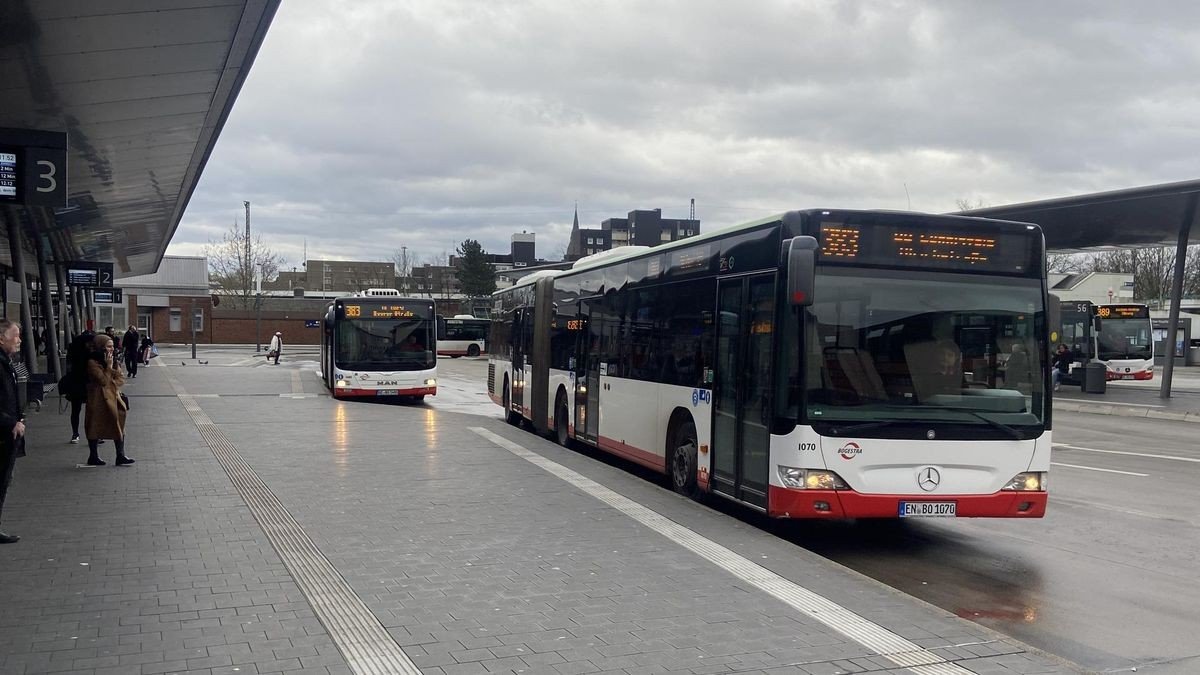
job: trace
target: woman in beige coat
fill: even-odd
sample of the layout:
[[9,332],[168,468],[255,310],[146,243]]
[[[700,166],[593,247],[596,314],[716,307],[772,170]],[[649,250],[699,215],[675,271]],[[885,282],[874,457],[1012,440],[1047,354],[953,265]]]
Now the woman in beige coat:
[[115,351],[113,341],[109,336],[102,334],[95,337],[95,351],[87,364],[87,402],[85,408],[85,431],[89,447],[88,465],[101,466],[107,464],[98,457],[98,446],[101,439],[112,439],[116,449],[116,466],[132,465],[135,461],[124,454],[124,429],[128,407],[121,393],[124,378],[118,366],[114,362]]

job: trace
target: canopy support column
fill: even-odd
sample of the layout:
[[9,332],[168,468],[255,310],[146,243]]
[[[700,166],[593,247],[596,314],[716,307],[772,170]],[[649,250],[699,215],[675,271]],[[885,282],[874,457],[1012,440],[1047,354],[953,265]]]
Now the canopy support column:
[[1194,192],[1188,200],[1180,226],[1170,300],[1169,324],[1166,336],[1165,355],[1160,392],[1160,398],[1171,398],[1171,393],[1177,329],[1182,299],[1187,251],[1191,228],[1196,215],[1198,195]]
[[[40,234],[34,233],[32,236],[34,244],[36,259],[40,281],[41,295],[40,299],[42,316],[45,324],[44,331],[44,346],[47,357],[48,372],[53,376],[54,382],[58,382],[62,376],[59,354],[59,347],[57,329],[50,290],[51,279],[46,261],[46,246]],[[65,309],[65,305],[61,306],[60,315]]]

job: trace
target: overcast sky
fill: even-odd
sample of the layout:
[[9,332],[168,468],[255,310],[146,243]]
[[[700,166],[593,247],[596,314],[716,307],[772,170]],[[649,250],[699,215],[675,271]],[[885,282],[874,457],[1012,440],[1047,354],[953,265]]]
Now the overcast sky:
[[293,267],[308,258],[385,260],[403,245],[422,262],[442,257],[468,236],[492,252],[507,253],[512,232],[536,232],[539,258],[557,257],[565,246],[576,201],[583,228],[638,208],[661,208],[665,217],[686,217],[693,197],[703,232],[796,208],[833,207],[952,211],[959,198],[994,205],[1200,177],[1200,4],[1185,2],[812,2],[700,0],[609,1],[287,0],[278,13],[170,247],[172,254],[196,254],[243,216],[242,200],[252,201],[252,227]]

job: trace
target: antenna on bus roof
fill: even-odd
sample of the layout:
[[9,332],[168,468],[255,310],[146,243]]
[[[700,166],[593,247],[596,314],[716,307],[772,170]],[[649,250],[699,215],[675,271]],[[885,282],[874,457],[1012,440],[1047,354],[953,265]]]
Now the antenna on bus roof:
[[907,203],[908,205],[907,207],[910,212],[912,210],[911,201],[911,197],[910,197],[906,182],[903,182],[904,189],[906,194]]

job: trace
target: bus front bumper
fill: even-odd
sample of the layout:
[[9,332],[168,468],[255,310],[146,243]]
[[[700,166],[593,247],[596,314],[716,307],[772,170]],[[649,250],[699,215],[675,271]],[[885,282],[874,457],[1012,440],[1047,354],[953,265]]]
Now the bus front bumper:
[[847,490],[801,490],[770,486],[768,494],[768,514],[773,517],[810,519],[815,518],[833,519],[856,518],[898,518],[901,502],[951,503],[955,505],[956,517],[1044,518],[1048,494],[1043,491],[1002,491],[985,495],[870,495]]
[[348,388],[334,388],[333,395],[336,398],[361,397],[420,396],[429,395],[436,395],[436,386],[431,387],[427,387],[400,389],[370,389]]

